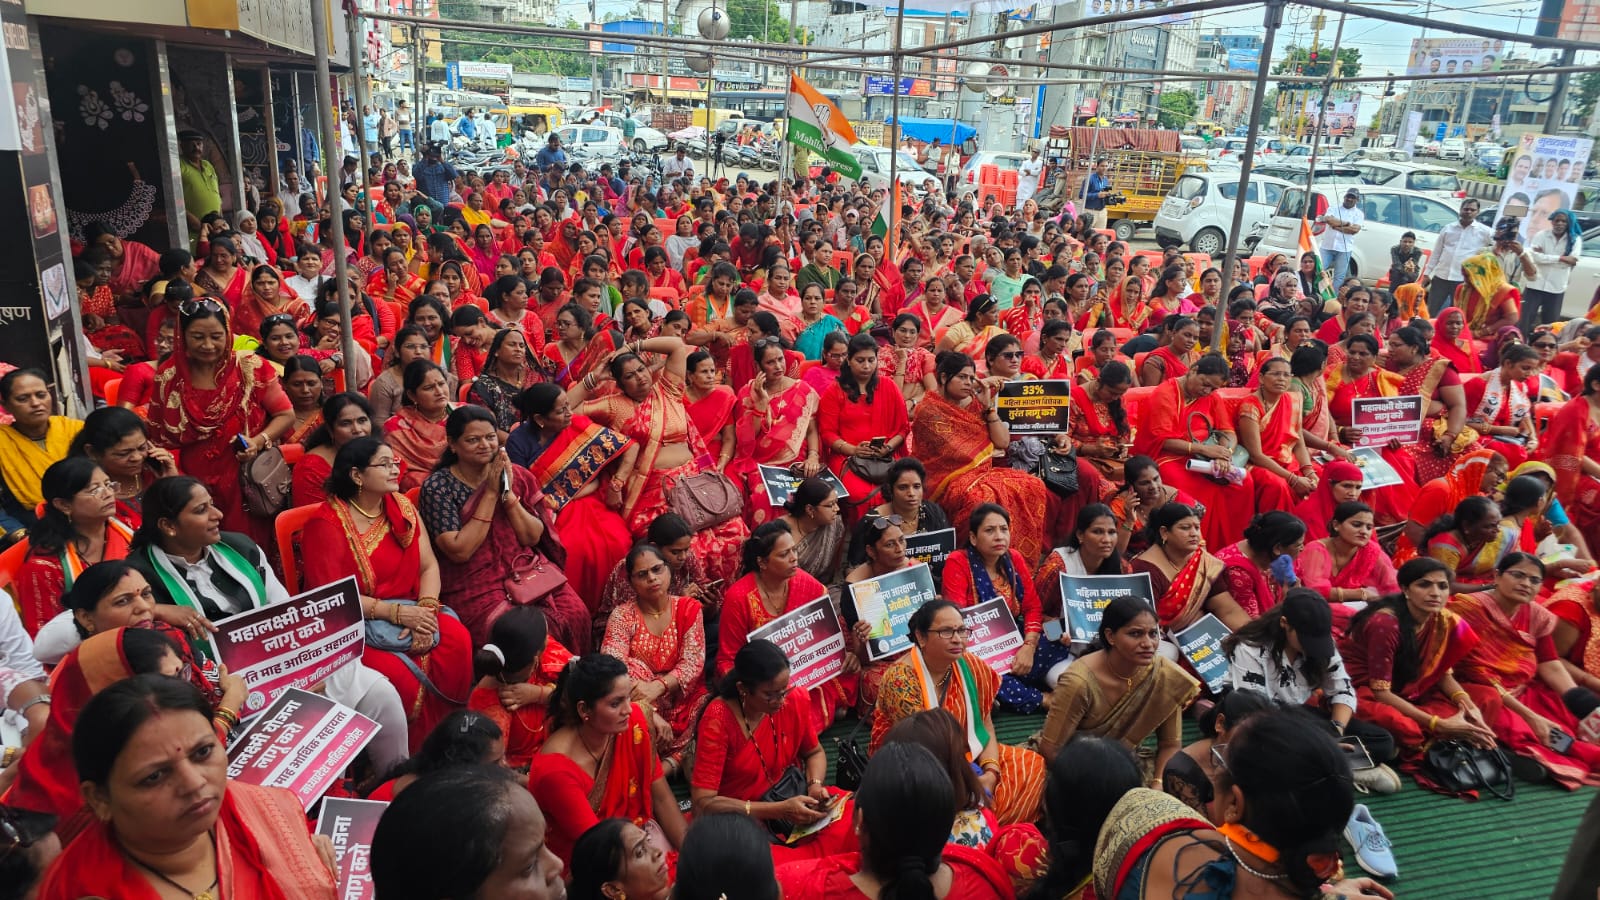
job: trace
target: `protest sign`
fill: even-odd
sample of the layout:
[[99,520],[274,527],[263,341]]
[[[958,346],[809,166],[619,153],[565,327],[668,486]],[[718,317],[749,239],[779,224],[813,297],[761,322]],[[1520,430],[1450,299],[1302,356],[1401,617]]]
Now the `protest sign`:
[[384,802],[335,797],[323,801],[315,832],[328,837],[333,844],[338,872],[336,879],[336,895],[343,900],[372,900],[375,896],[370,863],[372,841],[379,819],[389,804]]
[[1225,685],[1228,670],[1228,660],[1222,649],[1222,640],[1232,632],[1212,614],[1207,613],[1191,626],[1173,634],[1173,638],[1178,642],[1180,650],[1190,662],[1196,674],[1214,694]]
[[[1581,135],[1557,135],[1526,133],[1520,136],[1509,154],[1506,183],[1501,195],[1494,226],[1498,229],[1507,218],[1517,221],[1519,239],[1526,245],[1541,233],[1551,229],[1550,216],[1558,210],[1579,207],[1577,200],[1594,143],[1592,139]],[[1575,222],[1569,222],[1569,228],[1583,229]]]
[[[776,507],[784,506],[803,479],[800,475],[793,474],[787,467],[779,467],[760,465],[758,469],[770,504]],[[831,471],[825,467],[818,472],[816,477],[830,486],[840,500],[847,500],[850,495],[841,480]]]
[[1086,644],[1093,641],[1099,629],[1101,616],[1106,605],[1118,597],[1130,595],[1140,597],[1153,606],[1153,592],[1148,573],[1125,575],[1073,575],[1062,573],[1060,577],[1061,595],[1063,599],[1063,611],[1068,624],[1067,632],[1071,642]]
[[995,406],[1000,418],[1007,426],[1012,436],[1067,433],[1069,429],[1068,416],[1071,382],[1063,379],[1006,382],[1001,388]]
[[1423,398],[1417,394],[1391,397],[1359,398],[1352,400],[1352,426],[1362,431],[1357,447],[1381,447],[1396,439],[1403,443],[1414,443],[1421,439],[1421,430],[1425,407]]
[[1362,490],[1369,490],[1401,484],[1402,480],[1396,469],[1384,459],[1377,449],[1370,447],[1363,447],[1352,450],[1352,455],[1356,457],[1356,465],[1361,468],[1363,477]]
[[962,610],[963,619],[972,632],[967,644],[967,651],[976,654],[997,673],[1004,674],[1010,671],[1011,664],[1023,642],[1023,638],[1016,621],[1002,596]]
[[253,719],[234,742],[229,754],[228,778],[245,783],[286,788],[297,795],[306,810],[338,779],[346,767],[376,735],[380,726],[372,720],[324,696],[292,688],[281,695],[267,710]]
[[747,640],[765,639],[777,645],[789,659],[791,673],[789,685],[792,690],[806,690],[827,682],[842,673],[846,643],[843,629],[828,596],[825,594],[817,599],[771,620],[767,624],[748,633]]
[[919,532],[905,536],[905,557],[930,565],[935,578],[940,577],[945,560],[956,548],[956,537],[953,527],[935,531]]
[[882,577],[867,580],[850,585],[850,594],[845,612],[846,622],[867,621],[871,629],[867,642],[868,661],[877,661],[899,653],[910,647],[908,620],[912,614],[925,603],[937,595],[929,567],[925,564],[918,564]]
[[242,714],[255,714],[290,689],[314,687],[343,666],[359,662],[364,648],[365,627],[356,580],[352,577],[306,591],[288,601],[248,611],[220,621],[211,639],[216,660],[244,680],[250,690]]

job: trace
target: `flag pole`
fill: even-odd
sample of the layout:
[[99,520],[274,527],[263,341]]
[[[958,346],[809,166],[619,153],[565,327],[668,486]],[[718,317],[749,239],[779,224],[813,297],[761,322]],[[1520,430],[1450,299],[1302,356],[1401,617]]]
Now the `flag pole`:
[[888,261],[894,262],[897,249],[897,222],[899,215],[899,204],[897,200],[898,172],[898,154],[901,142],[900,101],[901,71],[903,59],[901,54],[904,6],[903,1],[895,8],[895,23],[892,35],[891,70],[891,84],[892,88],[891,113],[894,129],[890,151],[889,184],[887,190],[890,213],[887,219],[887,231],[885,237],[885,256]]

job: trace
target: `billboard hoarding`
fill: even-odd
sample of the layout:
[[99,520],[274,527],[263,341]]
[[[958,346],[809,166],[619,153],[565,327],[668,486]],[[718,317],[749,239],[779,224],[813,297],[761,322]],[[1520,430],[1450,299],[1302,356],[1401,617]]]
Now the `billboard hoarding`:
[[1474,38],[1413,38],[1407,65],[1407,75],[1419,76],[1492,71],[1499,68],[1504,56],[1504,41]]

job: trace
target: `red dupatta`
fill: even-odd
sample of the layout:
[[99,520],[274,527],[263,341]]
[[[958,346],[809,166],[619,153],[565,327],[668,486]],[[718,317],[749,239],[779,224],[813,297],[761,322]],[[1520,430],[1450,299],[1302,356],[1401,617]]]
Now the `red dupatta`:
[[1556,472],[1556,492],[1567,506],[1585,507],[1593,505],[1600,494],[1600,481],[1584,475],[1582,465],[1584,459],[1593,458],[1591,451],[1600,436],[1600,425],[1595,424],[1589,400],[1584,396],[1578,396],[1566,402],[1553,418],[1546,431],[1542,445],[1544,458]]
[[405,464],[406,470],[402,477],[401,490],[419,487],[438,462],[448,443],[444,421],[431,422],[413,407],[404,405],[384,425],[385,439]]
[[653,818],[651,785],[663,774],[654,750],[649,725],[640,706],[636,703],[630,705],[629,721],[624,731],[616,736],[602,780],[597,778],[589,796],[591,806],[600,818],[624,817],[641,828]]
[[[225,352],[214,373],[215,390],[196,390],[182,329],[175,336],[175,349],[157,370],[153,395],[148,414],[153,438],[158,445],[171,448],[201,443],[219,435],[227,440],[240,433],[253,433],[265,419],[273,391],[287,404],[274,369],[266,359],[256,354]],[[224,314],[224,347],[231,347],[234,336],[229,318]]]
[[1189,624],[1186,620],[1194,618],[1194,610],[1201,598],[1197,596],[1203,565],[1208,555],[1203,547],[1194,552],[1173,577],[1167,589],[1157,601],[1156,610],[1161,624],[1174,629]]
[[1459,669],[1459,674],[1466,680],[1482,684],[1501,685],[1514,696],[1535,677],[1538,665],[1536,649],[1539,643],[1552,637],[1560,620],[1556,615],[1536,602],[1522,604],[1509,618],[1494,599],[1490,591],[1458,596],[1449,605],[1449,610],[1457,614],[1478,636],[1479,644]]
[[1461,315],[1464,323],[1468,321],[1465,311],[1454,305],[1443,309],[1434,319],[1434,333],[1432,344],[1433,351],[1452,363],[1460,374],[1475,374],[1483,371],[1479,359],[1479,350],[1469,328],[1464,327],[1459,338],[1453,341],[1445,336],[1441,322],[1452,313]]

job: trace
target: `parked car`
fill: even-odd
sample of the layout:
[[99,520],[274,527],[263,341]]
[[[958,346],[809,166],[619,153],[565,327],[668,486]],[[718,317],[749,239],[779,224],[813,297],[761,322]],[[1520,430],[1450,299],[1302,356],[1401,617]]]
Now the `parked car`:
[[[887,188],[889,182],[891,149],[858,143],[852,149],[862,167],[863,172],[860,180],[871,189]],[[925,182],[936,177],[922,168],[911,154],[898,150],[895,172],[903,192],[910,191],[916,196],[921,196]]]
[[1417,156],[1433,157],[1438,158],[1441,142],[1437,140],[1429,140],[1418,144]]
[[961,169],[958,178],[957,197],[969,191],[976,193],[981,182],[981,170],[983,165],[995,165],[1002,171],[1015,170],[1030,157],[1028,153],[980,150],[970,156]]
[[1463,187],[1456,173],[1444,168],[1421,166],[1404,163],[1383,162],[1370,160],[1353,163],[1353,167],[1362,173],[1362,180],[1367,184],[1400,187],[1444,198],[1460,198],[1466,196]]
[[[1351,275],[1363,273],[1374,280],[1387,271],[1390,248],[1399,243],[1401,234],[1409,230],[1415,233],[1418,247],[1431,250],[1438,233],[1459,218],[1459,199],[1444,200],[1419,192],[1396,188],[1371,186],[1362,188],[1361,206],[1366,220],[1354,238],[1350,270]],[[1313,219],[1342,202],[1344,186],[1319,183],[1310,192],[1315,199],[1311,209],[1307,209],[1307,190],[1298,186],[1285,191],[1264,237],[1254,252],[1258,255],[1281,252],[1298,259],[1301,217]],[[1312,231],[1319,241],[1325,226],[1313,224]]]
[[[1302,186],[1308,182],[1309,160],[1288,159],[1264,163],[1253,168],[1252,173],[1284,179]],[[1361,172],[1354,167],[1340,163],[1323,162],[1319,159],[1316,169],[1315,179],[1319,184],[1325,182],[1343,184],[1362,183]]]
[[[1154,221],[1156,240],[1162,247],[1186,245],[1193,251],[1219,258],[1226,250],[1239,188],[1237,174],[1189,170],[1181,176],[1166,197]],[[1285,190],[1295,185],[1287,180],[1253,174],[1247,189],[1242,227],[1247,233],[1256,223],[1271,218]]]
[[1579,261],[1570,277],[1562,309],[1563,317],[1580,317],[1585,314],[1600,288],[1600,226],[1582,232],[1582,246],[1579,253]]
[[1338,161],[1345,163],[1354,163],[1364,160],[1370,160],[1394,162],[1406,162],[1410,161],[1410,155],[1406,151],[1390,147],[1369,147],[1356,148],[1341,156]]
[[1248,145],[1248,141],[1244,138],[1230,138],[1214,141],[1208,153],[1209,158],[1216,159],[1241,156]]
[[556,131],[565,150],[591,156],[606,158],[618,156],[625,150],[625,143],[621,129],[601,125],[585,124],[564,126]]
[[[659,152],[667,148],[670,142],[666,134],[641,122],[633,118],[634,134],[630,147],[634,152],[645,153],[654,151]],[[608,111],[600,113],[589,123],[615,128],[625,134],[624,124],[625,116]]]
[[1452,160],[1465,161],[1467,154],[1467,149],[1465,140],[1461,138],[1448,138],[1440,143],[1437,156],[1441,160]]

